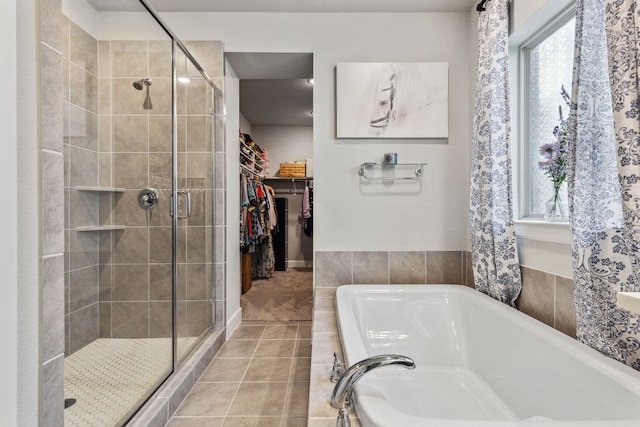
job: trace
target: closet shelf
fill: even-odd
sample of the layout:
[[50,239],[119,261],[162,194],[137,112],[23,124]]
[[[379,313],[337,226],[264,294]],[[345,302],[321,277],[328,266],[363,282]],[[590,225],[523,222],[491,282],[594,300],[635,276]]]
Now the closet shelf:
[[[374,180],[381,181],[394,181],[407,180],[416,181],[421,180],[424,174],[424,167],[427,163],[407,163],[385,164],[370,162],[365,162],[360,165],[358,173],[363,179],[374,181]],[[405,166],[415,167],[414,174],[416,176],[402,176],[398,177],[394,176],[372,176],[372,172],[374,168],[379,168],[383,170],[398,167],[403,167]]]
[[102,226],[91,226],[79,227],[75,228],[75,231],[82,232],[108,231],[113,231],[124,230],[128,227],[125,226],[117,225],[106,225]]
[[76,190],[80,191],[97,192],[101,192],[118,193],[125,192],[125,188],[107,187],[102,187],[82,186],[76,186]]
[[306,181],[313,180],[313,177],[266,177],[263,179],[267,180],[280,181],[286,182],[297,181]]
[[241,136],[239,140],[240,146],[240,163],[241,169],[263,179],[266,172],[265,167],[266,159],[263,159],[260,153],[253,147],[246,143],[241,133]]

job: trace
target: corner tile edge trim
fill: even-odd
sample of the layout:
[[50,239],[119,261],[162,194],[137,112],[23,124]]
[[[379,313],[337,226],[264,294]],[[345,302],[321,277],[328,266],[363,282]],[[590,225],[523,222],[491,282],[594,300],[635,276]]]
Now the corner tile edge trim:
[[[207,366],[221,347],[225,340],[225,329],[212,329],[191,354],[176,371],[172,373],[162,386],[154,393],[127,425],[134,427],[163,426],[167,423],[181,402],[186,396],[203,371],[202,367]],[[184,394],[183,386],[188,379],[192,382]],[[180,398],[180,402],[175,402],[179,394],[183,394]],[[179,377],[183,381],[174,381]]]

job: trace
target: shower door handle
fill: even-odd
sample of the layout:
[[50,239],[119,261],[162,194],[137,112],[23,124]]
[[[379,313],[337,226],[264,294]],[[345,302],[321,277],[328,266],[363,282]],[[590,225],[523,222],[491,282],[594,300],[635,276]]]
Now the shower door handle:
[[186,200],[187,204],[186,208],[187,208],[186,216],[189,217],[191,216],[192,210],[192,202],[191,195],[190,191],[184,191],[181,193],[186,195]]
[[182,215],[179,213],[176,214],[177,219],[185,219],[191,216],[192,210],[191,193],[188,191],[183,191],[178,191],[175,193],[179,196],[184,194],[186,201],[186,215]]

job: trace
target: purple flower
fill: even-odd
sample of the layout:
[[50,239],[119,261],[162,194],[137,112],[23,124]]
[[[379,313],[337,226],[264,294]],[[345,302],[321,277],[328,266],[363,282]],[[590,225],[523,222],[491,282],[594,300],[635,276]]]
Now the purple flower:
[[[559,110],[560,124],[555,126],[552,133],[554,138],[552,141],[542,144],[539,148],[539,154],[543,157],[544,161],[537,162],[539,169],[547,175],[553,183],[556,193],[562,184],[566,180],[567,156],[568,158],[567,147],[567,142],[566,137],[568,132],[567,125],[567,120],[563,120],[562,108],[560,105]],[[569,97],[564,87],[562,87],[561,94],[566,104],[570,106]]]

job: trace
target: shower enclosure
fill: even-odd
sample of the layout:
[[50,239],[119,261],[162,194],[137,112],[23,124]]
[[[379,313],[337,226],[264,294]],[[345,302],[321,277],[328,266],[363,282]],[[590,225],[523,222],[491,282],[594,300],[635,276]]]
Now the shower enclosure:
[[[102,9],[111,2],[87,0],[85,15],[65,16],[63,60],[65,191],[65,425],[123,425],[173,371],[214,324],[213,242],[214,136],[222,133],[215,131],[216,104],[221,106],[222,94],[190,53],[150,11],[144,1],[133,0],[116,3],[145,30],[144,38],[98,38],[102,28],[124,20],[112,18],[123,11]],[[109,28],[106,33],[121,34],[117,29]],[[87,11],[95,19],[84,21]]]

